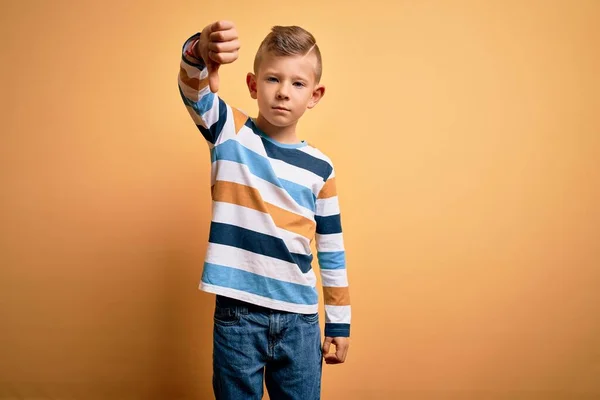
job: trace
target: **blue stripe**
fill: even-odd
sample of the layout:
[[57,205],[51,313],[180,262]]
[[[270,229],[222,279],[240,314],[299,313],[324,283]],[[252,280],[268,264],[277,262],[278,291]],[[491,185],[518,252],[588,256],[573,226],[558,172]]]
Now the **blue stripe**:
[[290,254],[296,265],[298,265],[300,269],[303,273],[307,273],[312,267],[313,254],[308,255],[295,253],[290,252],[289,255]]
[[[224,125],[227,119],[227,106],[225,102],[220,98],[218,98],[219,112],[219,116],[218,121],[211,126],[210,129],[214,136],[216,141],[221,133]],[[210,93],[212,96],[213,94],[211,91]]]
[[321,234],[334,234],[343,232],[342,231],[341,221],[341,217],[340,213],[335,215],[323,217],[321,216],[315,216],[316,226],[316,233]]
[[262,137],[262,141],[268,157],[275,159],[281,160],[291,165],[310,171],[319,176],[325,181],[330,176],[332,169],[331,165],[324,161],[300,150],[294,149],[281,148]]
[[212,136],[212,134],[210,130],[203,127],[204,126],[198,125],[197,126],[198,128],[202,134],[205,139],[213,144],[215,143],[215,139]]
[[246,292],[272,299],[296,304],[313,305],[318,303],[318,296],[315,288],[308,286],[286,282],[271,278],[266,277],[249,272],[233,268],[210,263],[205,263],[202,278],[202,282],[217,286],[229,288]]
[[206,111],[210,110],[214,101],[214,93],[211,92],[201,97],[198,102],[195,102],[185,96],[180,86],[179,87],[180,94],[185,104],[190,107],[195,111],[197,115],[201,117]]
[[290,148],[280,147],[265,138],[266,134],[259,129],[249,117],[245,125],[251,128],[255,134],[261,136],[262,142],[268,157],[280,160],[300,168],[310,171],[319,176],[325,181],[331,174],[333,167],[327,162],[295,148]]
[[256,176],[271,183],[280,188],[282,187],[268,159],[248,149],[235,140],[229,140],[219,145],[215,151],[216,156],[214,160],[224,160],[233,161],[247,166],[252,173]]
[[304,207],[313,212],[315,212],[316,204],[316,197],[313,193],[311,189],[302,185],[283,179],[279,179],[279,181],[283,187],[290,195],[299,205]]
[[209,93],[201,97],[198,102],[193,104],[193,107],[196,112],[199,116],[201,116],[212,108],[214,101],[214,97],[215,97],[214,93],[210,92]]
[[213,221],[210,228],[209,242],[219,244],[231,246],[246,250],[254,253],[275,258],[298,265],[299,269],[304,273],[308,272],[311,268],[311,264],[313,259],[313,255],[303,255],[290,252],[282,239],[233,225],[215,222]]
[[344,269],[346,266],[345,251],[339,251],[335,252],[317,252],[318,259],[320,268],[323,269],[333,270],[336,269]]

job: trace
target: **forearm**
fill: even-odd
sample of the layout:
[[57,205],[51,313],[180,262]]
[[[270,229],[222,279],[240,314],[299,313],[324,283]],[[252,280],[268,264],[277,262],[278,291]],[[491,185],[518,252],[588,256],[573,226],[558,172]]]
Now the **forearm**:
[[226,105],[215,94],[211,92],[208,83],[208,71],[207,67],[201,58],[197,57],[197,53],[192,47],[195,43],[197,48],[199,34],[197,33],[186,40],[183,46],[178,79],[178,84],[181,97],[191,117],[206,139],[213,144],[215,144],[223,124],[216,123],[226,118]]
[[316,240],[317,254],[320,267],[323,289],[326,321],[325,328],[325,336],[332,337],[350,337],[350,329],[351,313],[348,278],[346,267],[346,256],[342,231],[341,217],[336,185],[335,172],[332,166],[332,171],[319,193],[316,203]]

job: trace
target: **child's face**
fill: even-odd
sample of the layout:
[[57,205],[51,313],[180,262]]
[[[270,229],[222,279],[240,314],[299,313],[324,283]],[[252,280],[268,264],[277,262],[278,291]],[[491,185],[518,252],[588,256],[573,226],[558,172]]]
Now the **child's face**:
[[257,75],[249,74],[248,81],[251,96],[258,101],[259,112],[268,122],[275,126],[282,127],[292,125],[303,115],[306,110],[315,106],[322,95],[324,88],[316,83],[315,73],[317,60],[313,53],[306,56],[276,56],[268,53],[263,55]]

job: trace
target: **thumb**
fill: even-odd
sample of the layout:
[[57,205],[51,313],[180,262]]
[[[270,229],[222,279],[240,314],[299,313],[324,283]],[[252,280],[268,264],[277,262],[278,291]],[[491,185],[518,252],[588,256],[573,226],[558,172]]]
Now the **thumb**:
[[323,349],[322,347],[323,353],[324,354],[328,354],[329,352],[330,347],[332,340],[332,339],[328,337],[324,340]]
[[218,70],[220,66],[220,64],[210,63],[209,62],[207,66],[208,69],[208,73],[209,85],[212,92],[215,93],[218,91],[219,87],[219,77]]

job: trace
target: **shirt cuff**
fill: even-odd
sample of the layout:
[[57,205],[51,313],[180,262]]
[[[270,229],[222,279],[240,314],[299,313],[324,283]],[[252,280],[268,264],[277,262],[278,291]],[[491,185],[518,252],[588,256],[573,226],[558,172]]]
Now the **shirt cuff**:
[[324,333],[326,337],[350,337],[350,324],[338,323],[326,323],[325,326],[325,333]]

